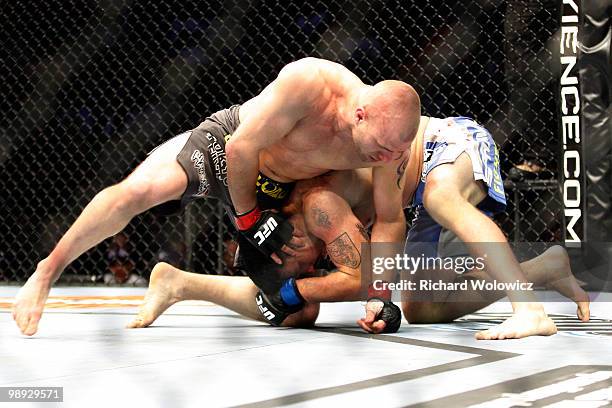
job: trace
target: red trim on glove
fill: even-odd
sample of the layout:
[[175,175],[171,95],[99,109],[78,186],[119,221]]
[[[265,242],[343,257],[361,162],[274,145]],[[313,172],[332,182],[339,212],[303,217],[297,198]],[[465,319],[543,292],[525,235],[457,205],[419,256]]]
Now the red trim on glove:
[[[368,288],[368,300],[374,298],[379,298],[384,300],[389,301],[391,300],[392,292],[386,285],[387,289],[382,290],[378,290],[374,288],[374,284],[372,282]],[[386,283],[388,282],[382,281],[380,281]]]
[[257,205],[254,208],[246,213],[236,216],[236,222],[238,229],[242,231],[250,229],[257,222],[261,216],[261,211]]

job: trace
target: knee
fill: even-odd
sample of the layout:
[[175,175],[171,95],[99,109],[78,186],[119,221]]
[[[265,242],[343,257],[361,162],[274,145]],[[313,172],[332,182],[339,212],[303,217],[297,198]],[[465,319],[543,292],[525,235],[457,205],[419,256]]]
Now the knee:
[[407,322],[411,324],[424,324],[445,323],[449,323],[453,320],[450,320],[444,316],[437,304],[429,302],[428,303],[420,302],[402,302],[402,311]]
[[153,188],[153,184],[151,180],[140,178],[132,178],[128,177],[128,178],[117,184],[107,189],[112,197],[115,207],[120,210],[131,210],[136,212],[140,212],[149,208],[154,204],[150,202],[151,200]]
[[402,302],[401,310],[407,322],[411,324],[417,324],[422,322],[420,313],[418,303],[410,302]]

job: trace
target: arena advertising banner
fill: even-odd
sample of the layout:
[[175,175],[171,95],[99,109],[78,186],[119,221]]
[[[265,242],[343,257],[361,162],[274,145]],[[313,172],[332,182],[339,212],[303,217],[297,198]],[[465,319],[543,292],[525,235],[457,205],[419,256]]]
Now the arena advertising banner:
[[585,239],[585,169],[582,150],[583,142],[581,122],[580,78],[577,64],[579,57],[579,25],[580,1],[570,0],[563,0],[561,10],[561,29],[559,53],[559,61],[561,73],[559,85],[559,112],[562,159],[560,163],[559,180],[562,187],[564,232],[564,240],[567,247],[580,248]]

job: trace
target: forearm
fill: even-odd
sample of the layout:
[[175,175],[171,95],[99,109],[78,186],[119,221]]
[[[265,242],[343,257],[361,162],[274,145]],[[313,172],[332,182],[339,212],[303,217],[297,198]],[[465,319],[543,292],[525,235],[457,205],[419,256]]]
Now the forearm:
[[379,221],[375,222],[372,228],[371,241],[373,243],[404,243],[406,231],[406,226],[405,217],[403,215],[392,221],[385,221],[387,222]]
[[245,213],[253,209],[256,204],[256,192],[255,187],[259,169],[259,153],[257,149],[249,148],[249,144],[237,142],[235,143],[228,143],[226,148],[228,173],[228,187],[234,208],[237,214]]
[[298,289],[303,298],[309,303],[331,302],[352,301],[360,300],[362,298],[361,293],[361,281],[360,276],[353,275],[340,271],[335,271],[323,277],[312,277],[299,279],[296,281]]
[[[378,222],[373,226],[372,231],[371,260],[378,259],[394,258],[398,254],[403,253],[403,249],[405,238],[406,227],[404,218],[402,215],[401,220],[397,220],[393,222]],[[396,275],[397,271],[394,269],[385,269],[382,273],[372,274],[371,280],[382,280],[388,282],[392,282],[396,280]]]
[[[406,222],[403,207],[402,196],[403,198],[403,176],[407,159],[406,157],[399,164],[397,163],[380,168],[373,168],[373,186],[374,202],[376,217],[372,229],[371,243],[399,243],[403,244],[405,238],[406,228]],[[397,169],[394,164],[398,164]]]

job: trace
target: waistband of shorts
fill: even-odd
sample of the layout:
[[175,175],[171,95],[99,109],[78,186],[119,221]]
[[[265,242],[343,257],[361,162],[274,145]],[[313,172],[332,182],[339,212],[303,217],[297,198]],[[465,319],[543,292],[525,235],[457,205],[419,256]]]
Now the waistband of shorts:
[[258,202],[265,207],[272,208],[277,208],[289,197],[295,186],[296,182],[279,182],[271,178],[260,172],[256,182],[256,191]]

